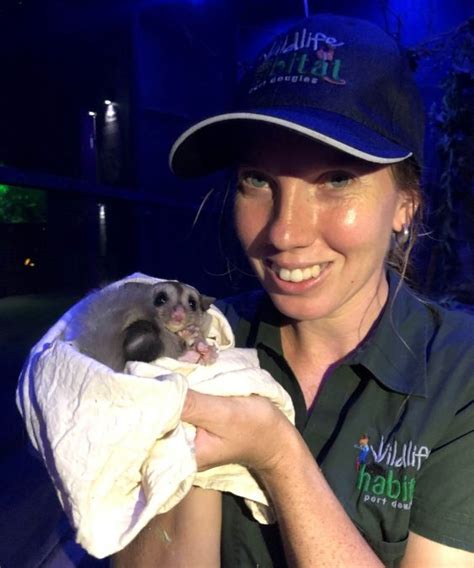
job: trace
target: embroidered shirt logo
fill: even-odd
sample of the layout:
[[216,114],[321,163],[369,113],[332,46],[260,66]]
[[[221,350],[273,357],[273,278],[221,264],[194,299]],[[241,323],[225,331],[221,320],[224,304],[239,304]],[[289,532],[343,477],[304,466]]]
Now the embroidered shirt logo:
[[370,450],[375,463],[398,468],[403,467],[403,468],[412,467],[418,471],[424,460],[430,455],[429,447],[421,445],[419,446],[412,441],[401,444],[395,440],[392,442],[386,442],[383,435],[376,450],[371,444]]
[[424,460],[428,457],[430,452],[428,447],[415,444],[412,440],[401,444],[397,441],[386,442],[383,435],[377,447],[369,443],[370,439],[367,434],[363,434],[354,446],[359,450],[355,462],[355,468],[357,472],[356,487],[362,496],[364,503],[371,503],[381,506],[389,506],[395,509],[411,509],[416,483],[416,477],[405,472],[408,469],[419,471]]
[[322,80],[335,85],[346,85],[346,80],[341,77],[342,60],[336,57],[336,48],[345,44],[321,32],[314,33],[302,28],[274,43],[268,52],[262,56],[261,62],[255,70],[254,81],[249,90],[249,95],[268,84],[281,83],[302,83],[315,84]]
[[370,449],[368,442],[369,442],[369,438],[367,434],[363,434],[360,438],[358,444],[353,447],[360,449],[358,455],[356,459],[356,470],[359,471],[361,465],[365,464],[369,453]]

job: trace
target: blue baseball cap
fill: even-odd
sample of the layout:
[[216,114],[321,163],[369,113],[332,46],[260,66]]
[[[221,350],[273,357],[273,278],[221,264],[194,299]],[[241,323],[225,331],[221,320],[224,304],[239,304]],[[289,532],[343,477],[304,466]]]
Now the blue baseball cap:
[[421,166],[423,153],[424,111],[422,101],[412,76],[407,55],[390,36],[375,24],[361,19],[329,14],[321,14],[306,19],[274,38],[263,51],[241,81],[233,111],[209,117],[191,126],[176,140],[170,152],[169,163],[173,172],[183,178],[204,175],[233,165],[239,152],[239,147],[245,138],[244,133],[258,124],[269,124],[295,132],[367,161],[382,164],[395,163],[413,156]]

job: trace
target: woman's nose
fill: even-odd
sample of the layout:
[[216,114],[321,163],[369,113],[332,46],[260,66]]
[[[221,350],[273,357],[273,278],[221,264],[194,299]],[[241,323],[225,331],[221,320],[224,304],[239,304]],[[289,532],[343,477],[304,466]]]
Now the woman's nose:
[[317,208],[311,188],[302,180],[282,180],[280,184],[279,190],[274,201],[273,213],[270,219],[268,229],[268,237],[271,244],[279,250],[288,250],[310,246],[316,238]]

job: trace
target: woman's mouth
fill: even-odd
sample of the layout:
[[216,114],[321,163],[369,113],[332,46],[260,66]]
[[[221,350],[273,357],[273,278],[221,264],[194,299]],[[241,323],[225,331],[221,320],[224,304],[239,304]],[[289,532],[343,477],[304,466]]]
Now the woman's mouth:
[[327,262],[304,267],[291,269],[279,266],[275,263],[269,261],[268,265],[271,270],[282,280],[286,282],[292,282],[297,283],[318,278],[323,270],[325,269],[328,264]]

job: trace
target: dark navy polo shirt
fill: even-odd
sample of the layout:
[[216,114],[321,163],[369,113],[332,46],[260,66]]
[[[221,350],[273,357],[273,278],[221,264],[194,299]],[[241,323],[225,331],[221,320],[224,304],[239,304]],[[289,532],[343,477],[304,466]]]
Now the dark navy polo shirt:
[[[224,309],[230,320],[236,322],[237,345],[257,348],[261,365],[290,393],[296,412],[296,424],[328,482],[354,523],[386,566],[396,566],[404,554],[409,529],[429,539],[454,547],[474,552],[474,316],[460,311],[449,311],[419,298],[393,274],[389,274],[390,292],[386,306],[371,332],[361,346],[341,363],[322,386],[311,413],[307,413],[303,395],[296,378],[284,359],[280,338],[280,317],[267,297],[261,293],[242,296],[229,302]],[[242,500],[230,494],[224,494],[222,550],[222,562],[225,567],[258,567],[286,566],[277,525],[263,526],[254,521]]]

